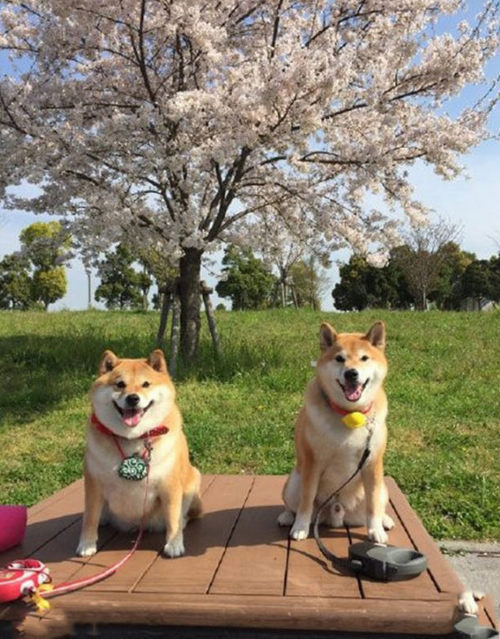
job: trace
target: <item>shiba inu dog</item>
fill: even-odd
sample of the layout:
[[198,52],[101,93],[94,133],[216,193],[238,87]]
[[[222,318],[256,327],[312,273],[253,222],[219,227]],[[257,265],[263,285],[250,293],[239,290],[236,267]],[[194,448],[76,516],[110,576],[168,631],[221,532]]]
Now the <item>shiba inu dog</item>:
[[316,364],[316,376],[306,389],[304,403],[297,420],[295,437],[296,463],[284,487],[283,494],[285,510],[278,518],[279,525],[291,525],[291,538],[298,540],[307,538],[314,510],[354,472],[366,446],[368,429],[372,431],[369,457],[361,471],[340,493],[330,509],[325,522],[333,526],[366,524],[370,539],[384,544],[387,540],[386,530],[395,526],[392,520],[385,512],[388,496],[384,480],[383,461],[387,435],[386,425],[387,403],[383,382],[387,372],[387,362],[385,356],[385,325],[377,321],[366,334],[350,333],[337,333],[328,323],[322,323],[320,331],[320,356]]
[[91,389],[92,414],[88,427],[84,472],[85,504],[81,534],[77,551],[78,556],[90,556],[95,554],[99,523],[109,520],[120,528],[142,525],[151,530],[166,530],[164,554],[172,558],[184,554],[183,529],[188,520],[201,514],[200,485],[200,472],[190,464],[186,439],[182,427],[182,418],[176,402],[176,391],[168,373],[165,359],[161,350],[154,350],[148,359],[120,359],[110,351],[105,351],[99,366],[98,376]]

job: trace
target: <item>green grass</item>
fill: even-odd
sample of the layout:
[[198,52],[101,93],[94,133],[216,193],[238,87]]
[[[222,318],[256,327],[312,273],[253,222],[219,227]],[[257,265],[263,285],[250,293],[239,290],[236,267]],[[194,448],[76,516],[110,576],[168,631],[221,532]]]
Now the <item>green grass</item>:
[[[264,312],[218,313],[217,320],[223,343],[223,356],[215,360],[204,324],[199,361],[193,369],[179,369],[178,390],[193,461],[206,473],[287,473],[294,461],[293,435],[294,423],[305,385],[312,375],[311,360],[316,359],[319,322],[325,318],[342,331],[365,330],[378,318],[387,322],[390,369],[387,385],[389,400],[389,441],[385,471],[395,477],[432,535],[439,538],[500,539],[500,484],[497,458],[500,447],[499,362],[500,313],[421,313],[381,311],[341,314],[280,310]],[[0,312],[0,373],[4,384],[0,399],[0,501],[31,504],[81,476],[88,392],[102,351],[107,347],[126,357],[144,356],[153,348],[158,319],[157,313],[87,312],[34,313]]]

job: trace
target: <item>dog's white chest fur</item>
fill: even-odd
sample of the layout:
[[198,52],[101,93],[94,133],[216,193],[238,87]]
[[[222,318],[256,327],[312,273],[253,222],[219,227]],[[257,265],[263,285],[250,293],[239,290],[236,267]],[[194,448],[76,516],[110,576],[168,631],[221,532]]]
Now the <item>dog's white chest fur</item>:
[[[160,447],[160,440],[152,440],[153,448],[149,464],[148,479],[138,480],[125,479],[119,476],[119,468],[122,461],[122,457],[117,448],[110,454],[109,449],[98,445],[90,436],[87,451],[86,461],[89,472],[99,483],[106,503],[115,523],[132,524],[139,524],[144,514],[151,511],[158,496],[158,484],[169,472],[174,462],[174,455],[165,454],[164,446]],[[121,439],[119,443],[126,458],[135,454],[142,456],[146,449],[143,440],[126,441]]]
[[[307,434],[311,445],[319,459],[317,460],[321,468],[321,477],[318,489],[318,499],[321,500],[329,495],[332,489],[340,485],[355,471],[368,442],[369,432],[368,427],[372,432],[369,449],[376,452],[385,441],[385,415],[376,415],[369,417],[367,426],[354,429],[349,429],[343,425],[338,417],[333,415],[330,408],[312,404],[306,407],[307,414],[312,425]],[[346,489],[346,493],[353,493],[358,489],[361,479],[359,474]]]

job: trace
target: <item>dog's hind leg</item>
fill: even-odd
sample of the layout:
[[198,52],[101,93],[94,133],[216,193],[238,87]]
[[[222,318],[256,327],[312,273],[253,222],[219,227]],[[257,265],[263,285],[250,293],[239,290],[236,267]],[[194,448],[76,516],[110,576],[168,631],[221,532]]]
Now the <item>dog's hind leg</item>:
[[101,513],[99,524],[100,526],[104,526],[110,524],[112,520],[111,514],[108,506],[107,502],[105,502]]
[[203,509],[200,494],[201,476],[199,470],[193,467],[193,472],[183,495],[182,510],[182,524],[184,528],[190,519],[198,518],[202,515]]
[[300,498],[300,478],[296,469],[294,468],[288,478],[283,489],[282,496],[285,506],[285,510],[277,517],[277,523],[281,526],[290,526],[294,523],[295,517],[295,513],[298,507]]

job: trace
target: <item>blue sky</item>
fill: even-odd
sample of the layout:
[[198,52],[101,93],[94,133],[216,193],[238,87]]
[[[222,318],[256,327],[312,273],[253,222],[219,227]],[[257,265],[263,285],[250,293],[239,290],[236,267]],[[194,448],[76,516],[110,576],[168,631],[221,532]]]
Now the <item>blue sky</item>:
[[[478,258],[487,258],[500,251],[500,148],[498,139],[491,139],[483,143],[460,159],[466,170],[463,175],[453,181],[444,181],[433,173],[432,169],[420,163],[410,169],[410,178],[415,190],[415,196],[434,211],[434,218],[440,217],[449,220],[462,227],[461,245],[464,250],[474,252]],[[0,257],[19,248],[18,236],[21,230],[34,221],[49,220],[54,218],[17,211],[6,211],[0,208]],[[87,308],[87,277],[80,261],[74,260],[68,270],[68,294],[50,309],[56,310],[61,308],[82,309]],[[484,87],[467,87],[462,96],[454,100],[453,109],[459,110],[465,105],[474,104],[476,97],[484,91]],[[335,264],[327,271],[331,286],[322,301],[323,310],[332,310],[333,306],[330,291],[338,280],[338,269]],[[437,31],[447,30],[463,17],[471,18],[474,11],[469,10],[452,19],[447,18],[442,21]],[[500,115],[498,107],[491,115],[489,127],[493,136],[498,135],[500,128]],[[500,75],[500,60],[498,56],[487,66],[487,74],[490,79]],[[332,255],[332,260],[348,261],[349,251],[340,251]],[[205,272],[203,277],[213,286],[216,282],[212,274]],[[93,276],[93,288],[98,283]],[[219,299],[214,296],[214,303],[219,303]],[[478,1],[470,3],[477,8]],[[222,300],[228,306],[228,300]]]

